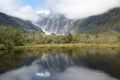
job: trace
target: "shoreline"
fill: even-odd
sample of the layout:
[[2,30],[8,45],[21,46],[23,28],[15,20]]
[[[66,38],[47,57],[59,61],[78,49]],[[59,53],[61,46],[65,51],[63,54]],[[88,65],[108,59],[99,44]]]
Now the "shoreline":
[[23,49],[36,48],[120,48],[120,45],[116,44],[87,44],[77,43],[79,44],[75,43],[77,44],[40,44],[34,45],[20,46],[15,46],[14,49]]

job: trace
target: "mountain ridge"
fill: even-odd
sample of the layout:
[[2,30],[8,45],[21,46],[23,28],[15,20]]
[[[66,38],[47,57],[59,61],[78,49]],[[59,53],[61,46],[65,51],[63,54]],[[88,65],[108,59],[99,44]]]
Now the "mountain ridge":
[[65,16],[61,14],[57,14],[53,15],[50,14],[46,16],[42,17],[41,18],[36,24],[40,26],[38,27],[40,27],[46,32],[58,34],[62,34],[75,33],[98,33],[107,32],[111,30],[113,30],[119,32],[120,32],[120,8],[115,8],[113,9],[112,9],[105,13],[100,15],[94,16],[89,17],[84,19],[80,19],[74,20],[66,18]]
[[39,27],[35,25],[31,22],[30,21],[26,21],[16,17],[10,16],[1,12],[0,13],[0,25],[11,26],[24,31],[27,32],[33,32],[38,31],[42,31]]
[[75,19],[69,19],[64,16],[65,15],[59,14],[50,13],[44,14],[38,14],[40,19],[35,23],[33,23],[29,21],[27,21],[14,17],[8,15],[0,12],[0,25],[12,26],[16,28],[20,29],[26,32],[37,32],[35,31],[43,32],[47,34],[56,33],[54,34],[63,35],[70,33],[76,34],[81,33],[100,33],[112,31],[120,32],[120,8],[115,8],[103,14],[95,16],[93,16],[83,19],[79,19],[73,20]]

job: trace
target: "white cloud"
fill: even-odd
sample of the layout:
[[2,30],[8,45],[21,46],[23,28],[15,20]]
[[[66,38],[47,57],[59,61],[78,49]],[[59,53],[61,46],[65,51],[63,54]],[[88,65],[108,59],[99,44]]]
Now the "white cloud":
[[36,11],[33,10],[32,7],[31,7],[27,5],[25,6],[20,7],[17,11],[13,13],[14,16],[27,20],[35,21],[38,20],[38,15],[37,17]]
[[38,18],[38,17],[35,10],[33,10],[31,6],[27,5],[21,5],[23,4],[19,1],[21,0],[0,0],[0,12],[6,13],[6,14],[20,18],[26,20],[36,21]]
[[[37,10],[41,9],[40,10],[45,8],[46,9],[51,9],[53,12],[60,13],[64,14],[65,16],[72,19],[81,18],[85,18],[90,16],[97,15],[101,14],[111,9],[116,7],[120,7],[120,0],[46,0],[46,3],[45,3],[43,8],[40,8]],[[38,15],[35,13],[38,12],[31,7],[32,6],[26,5],[22,5],[22,4],[21,0],[0,0],[0,12],[6,13],[6,14],[21,18],[25,20],[29,20],[34,21],[38,20]]]
[[[69,18],[75,19],[78,18],[85,18],[90,16],[97,15],[101,14],[111,9],[116,7],[120,7],[120,0],[49,0],[51,1],[47,0],[48,3],[47,4],[49,3],[49,8],[51,3],[51,5],[52,7],[51,7],[53,11],[64,14],[65,15]],[[58,1],[58,3],[54,2],[57,1]],[[54,5],[53,7],[52,5],[54,4]]]
[[5,12],[9,13],[8,12],[8,11],[11,12],[11,9],[14,10],[19,6],[15,4],[18,4],[18,0],[14,1],[16,0],[0,0],[0,11]]

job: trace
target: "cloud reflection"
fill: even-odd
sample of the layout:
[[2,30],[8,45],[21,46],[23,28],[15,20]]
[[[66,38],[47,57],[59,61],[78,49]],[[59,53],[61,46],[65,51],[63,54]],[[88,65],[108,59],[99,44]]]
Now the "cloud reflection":
[[109,75],[106,74],[100,71],[96,71],[85,68],[79,67],[70,67],[72,68],[68,68],[64,73],[57,73],[53,76],[55,76],[54,79],[57,80],[118,80],[114,78],[109,76]]

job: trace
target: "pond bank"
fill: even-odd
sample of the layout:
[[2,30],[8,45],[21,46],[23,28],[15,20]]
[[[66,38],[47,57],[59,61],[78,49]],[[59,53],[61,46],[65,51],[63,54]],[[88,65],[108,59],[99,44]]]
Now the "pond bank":
[[114,44],[115,45],[111,44],[113,45],[109,44],[82,44],[78,43],[80,44],[42,44],[34,45],[20,46],[16,46],[13,48],[18,49],[22,49],[35,48],[88,48],[86,47],[91,48],[120,48],[120,45]]

